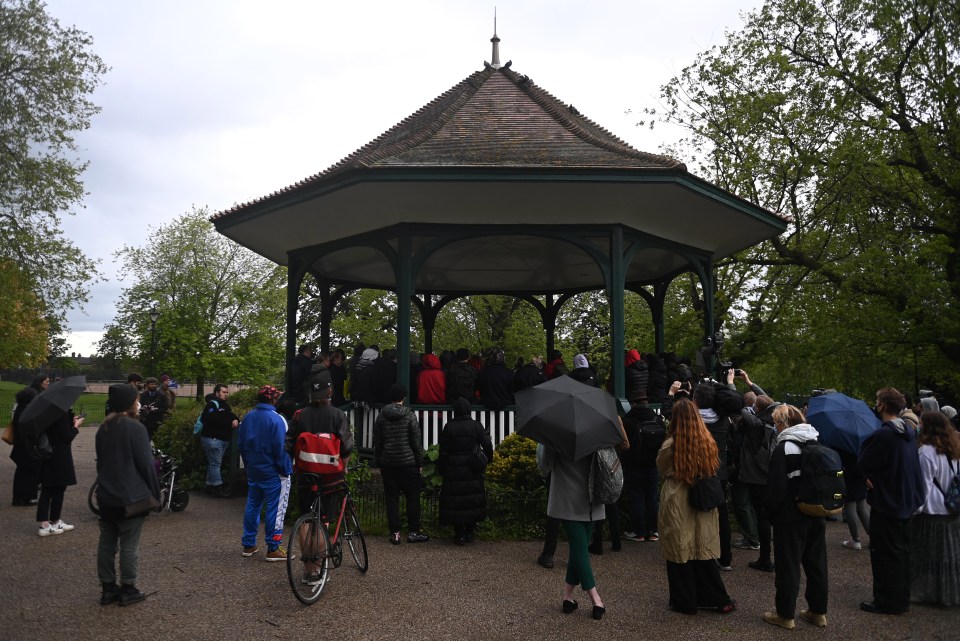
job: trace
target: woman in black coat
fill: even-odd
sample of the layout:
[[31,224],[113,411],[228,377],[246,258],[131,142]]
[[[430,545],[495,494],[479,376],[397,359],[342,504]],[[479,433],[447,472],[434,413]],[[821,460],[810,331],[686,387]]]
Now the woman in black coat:
[[15,439],[10,455],[16,466],[12,489],[13,493],[12,506],[32,506],[37,504],[37,494],[39,482],[40,461],[31,454],[32,445],[19,426],[20,416],[27,406],[37,396],[37,391],[32,387],[25,387],[15,395],[15,407],[12,419],[15,431]]
[[60,519],[66,487],[77,484],[71,448],[72,442],[79,432],[79,428],[84,418],[74,416],[73,411],[63,413],[45,430],[53,450],[53,455],[48,459],[42,461],[40,468],[41,491],[37,507],[36,519],[39,526],[38,534],[42,537],[61,534],[74,529],[74,526],[64,522]]
[[440,523],[454,526],[456,543],[461,546],[472,540],[476,524],[486,517],[486,497],[482,470],[472,464],[475,445],[480,445],[488,461],[492,461],[493,449],[489,434],[483,425],[471,418],[469,402],[463,398],[458,398],[453,405],[454,418],[445,425],[440,435],[438,469],[443,479],[440,498]]

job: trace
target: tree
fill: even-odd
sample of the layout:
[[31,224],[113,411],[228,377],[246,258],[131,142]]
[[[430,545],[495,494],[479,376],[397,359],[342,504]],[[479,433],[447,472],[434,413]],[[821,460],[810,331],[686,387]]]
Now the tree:
[[[91,117],[100,110],[88,99],[108,68],[91,50],[92,38],[74,27],[64,28],[47,12],[44,4],[36,0],[0,0],[0,234],[5,240],[0,246],[0,258],[15,260],[27,274],[49,320],[48,329],[60,332],[68,309],[88,301],[88,285],[99,277],[95,262],[85,257],[71,241],[62,236],[59,215],[82,201],[84,191],[80,176],[88,164],[75,157],[79,151],[73,135],[90,127]],[[8,309],[7,292],[0,287],[0,304]]]
[[[145,368],[144,374],[153,375],[165,370],[199,380],[198,394],[202,395],[202,382],[211,375],[222,381],[242,381],[254,384],[279,381],[284,367],[286,269],[267,261],[216,232],[205,209],[195,209],[168,224],[149,231],[149,242],[143,247],[124,247],[116,253],[127,273],[136,275],[138,282],[123,291],[114,321],[100,345],[101,356],[121,361],[126,356],[117,345],[132,345],[142,366],[150,366],[153,355],[157,366],[151,371]],[[160,313],[156,328],[156,355],[152,354],[151,322],[147,310],[154,306]]]
[[3,338],[0,342],[0,368],[37,367],[47,359],[47,334],[48,324],[43,315],[43,307],[27,274],[10,260],[0,258],[0,292],[3,292],[3,312],[0,316],[0,334]]
[[[663,90],[666,119],[686,127],[690,133],[672,153],[692,159],[699,172],[737,194],[793,218],[787,233],[718,265],[718,317],[726,316],[735,351],[745,361],[764,366],[772,374],[789,370],[782,361],[792,357],[806,363],[806,376],[794,371],[796,384],[816,382],[869,393],[878,379],[917,387],[921,369],[927,381],[960,392],[960,243],[960,69],[960,9],[957,4],[926,0],[771,0],[748,16],[743,30],[728,34],[726,43],[703,53]],[[801,345],[823,360],[811,366],[810,352],[799,355]]]

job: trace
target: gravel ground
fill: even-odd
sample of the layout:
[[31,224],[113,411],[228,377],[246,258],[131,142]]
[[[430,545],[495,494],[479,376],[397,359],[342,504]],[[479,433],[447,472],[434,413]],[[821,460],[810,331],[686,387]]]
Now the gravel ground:
[[38,538],[32,509],[9,506],[13,464],[6,456],[0,457],[0,535],[12,545],[0,568],[3,596],[0,606],[0,639],[13,641],[51,638],[113,640],[295,639],[305,634],[327,636],[333,620],[337,639],[551,639],[602,634],[604,638],[751,639],[813,634],[819,639],[916,639],[926,641],[958,638],[960,608],[944,609],[917,605],[906,615],[898,617],[863,614],[858,602],[871,596],[869,553],[846,550],[840,544],[847,532],[841,523],[828,523],[829,563],[831,585],[829,627],[820,630],[799,621],[792,633],[763,623],[760,615],[773,606],[773,576],[746,568],[756,553],[735,549],[734,572],[722,573],[729,592],[738,600],[738,611],[727,616],[705,611],[696,616],[677,615],[666,608],[666,573],[656,544],[625,541],[623,551],[594,558],[594,570],[609,613],[600,623],[589,618],[589,607],[565,617],[560,611],[564,551],[562,545],[556,569],[546,570],[534,564],[541,542],[480,542],[461,548],[441,539],[418,545],[390,546],[382,536],[368,540],[370,570],[363,576],[348,561],[333,573],[321,599],[311,607],[302,606],[290,591],[284,563],[266,563],[261,555],[243,559],[239,546],[244,499],[216,500],[197,493],[184,513],[150,515],[142,537],[139,587],[150,596],[144,603],[126,608],[99,606],[95,563],[98,529],[95,517],[86,508],[86,492],[94,478],[94,427],[85,427],[73,447],[79,485],[68,489],[63,517],[77,529],[56,537]]

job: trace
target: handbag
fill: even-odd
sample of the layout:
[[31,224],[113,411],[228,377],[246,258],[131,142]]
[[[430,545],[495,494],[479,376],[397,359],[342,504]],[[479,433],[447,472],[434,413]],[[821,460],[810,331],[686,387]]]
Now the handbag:
[[52,445],[46,432],[42,432],[34,438],[31,451],[34,458],[41,460],[46,460],[51,458],[54,453]]
[[474,471],[481,472],[486,468],[489,463],[489,461],[480,443],[476,443],[473,448],[471,455],[470,463]]
[[691,506],[700,511],[706,512],[717,508],[725,502],[725,495],[722,483],[716,475],[706,477],[698,477],[694,483],[689,489],[688,495],[688,499]]
[[148,511],[157,510],[161,505],[159,500],[151,494],[147,497],[137,501],[129,505],[124,506],[124,511],[125,517],[132,517]]
[[4,442],[10,445],[13,445],[15,441],[15,429],[12,421],[7,424],[3,431],[2,436],[0,436]]

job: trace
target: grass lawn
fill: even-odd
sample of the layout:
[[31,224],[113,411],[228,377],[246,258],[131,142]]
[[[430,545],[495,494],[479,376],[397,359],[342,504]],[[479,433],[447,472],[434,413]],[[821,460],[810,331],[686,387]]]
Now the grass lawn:
[[[83,393],[74,406],[75,413],[87,412],[85,425],[97,424],[103,421],[107,394]],[[0,425],[5,425],[11,420],[13,407],[16,393],[25,386],[11,382],[0,382]]]

